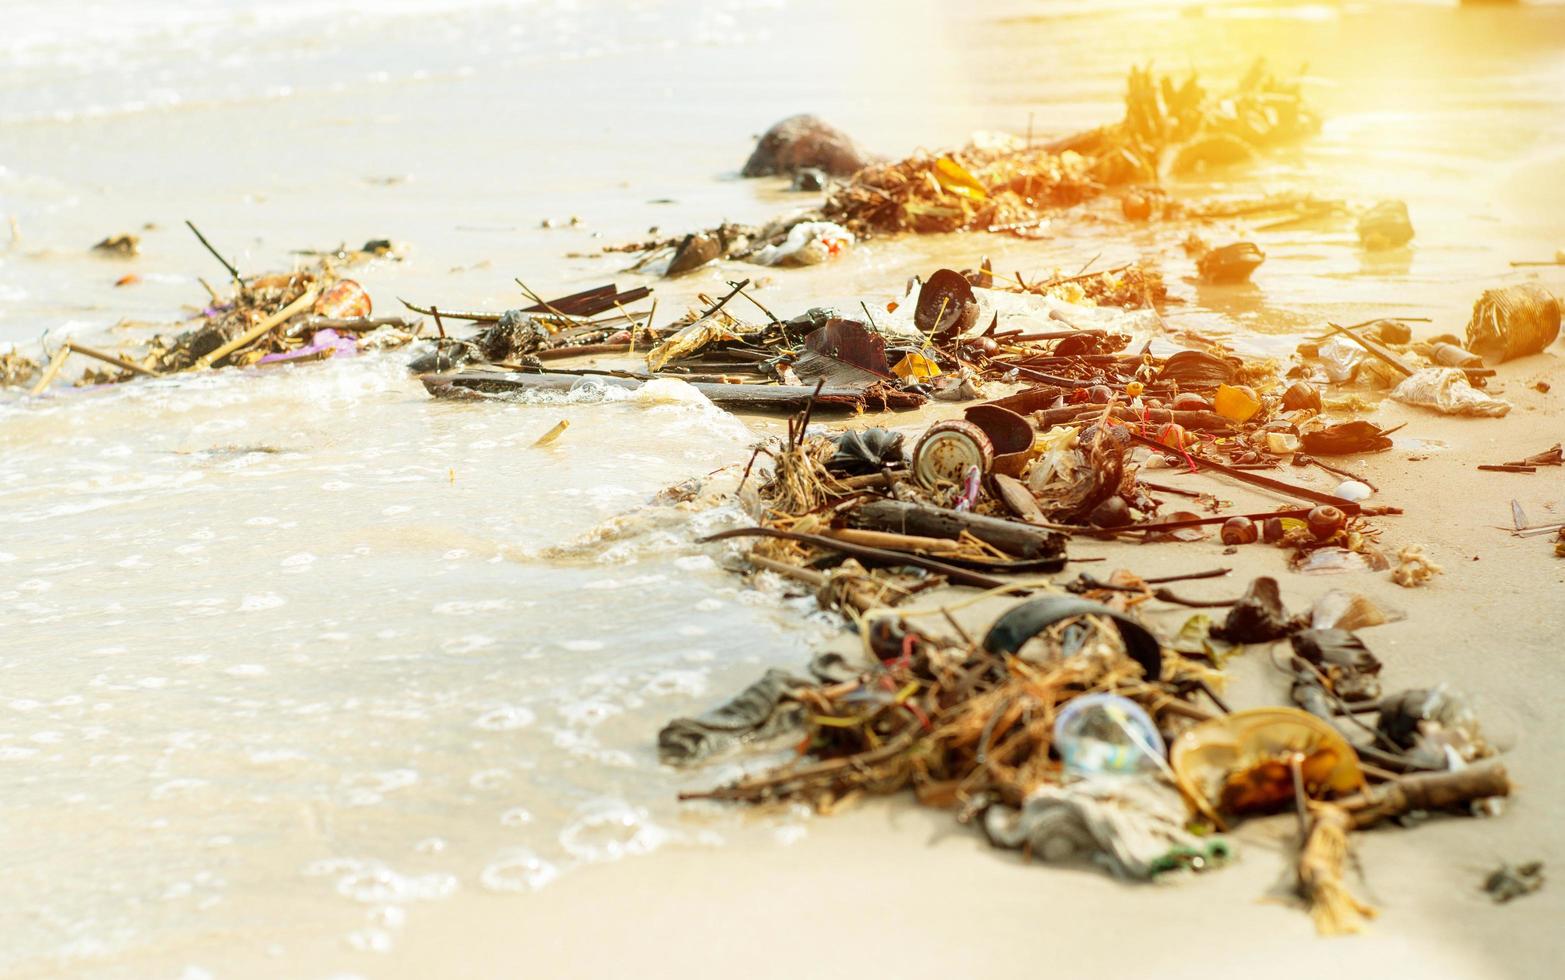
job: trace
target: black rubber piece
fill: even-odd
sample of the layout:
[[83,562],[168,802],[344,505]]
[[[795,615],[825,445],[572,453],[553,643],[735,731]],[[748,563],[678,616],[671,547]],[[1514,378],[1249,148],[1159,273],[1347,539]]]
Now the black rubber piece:
[[996,620],[984,638],[984,649],[996,653],[1015,653],[1030,639],[1048,627],[1063,620],[1086,615],[1097,615],[1112,619],[1124,641],[1128,655],[1143,667],[1146,678],[1153,680],[1160,678],[1162,665],[1161,645],[1157,639],[1135,619],[1099,603],[1072,596],[1051,595],[1028,600],[1015,605]]

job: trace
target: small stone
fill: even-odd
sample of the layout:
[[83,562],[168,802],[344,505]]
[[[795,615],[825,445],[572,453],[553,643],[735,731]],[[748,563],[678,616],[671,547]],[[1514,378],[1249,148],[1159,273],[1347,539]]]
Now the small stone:
[[755,177],[794,173],[803,168],[816,168],[832,176],[847,176],[869,164],[873,159],[849,135],[812,115],[796,115],[785,119],[772,126],[762,137],[741,171],[743,177]]

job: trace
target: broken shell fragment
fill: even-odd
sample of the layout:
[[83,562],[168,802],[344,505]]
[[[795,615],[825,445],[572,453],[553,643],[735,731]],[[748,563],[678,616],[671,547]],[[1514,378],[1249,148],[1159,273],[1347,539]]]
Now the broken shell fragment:
[[1300,445],[1299,437],[1291,433],[1281,432],[1268,432],[1265,437],[1267,451],[1275,455],[1282,456],[1292,455],[1298,452]]

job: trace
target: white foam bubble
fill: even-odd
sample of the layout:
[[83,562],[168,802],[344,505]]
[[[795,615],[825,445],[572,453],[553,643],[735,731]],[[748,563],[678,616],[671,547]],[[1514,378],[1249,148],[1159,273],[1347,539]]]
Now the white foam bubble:
[[509,827],[518,827],[527,825],[533,822],[534,818],[532,813],[524,807],[514,807],[503,812],[500,817],[500,824]]
[[269,592],[244,596],[238,608],[239,612],[253,612],[264,611],[278,608],[286,604],[287,600],[279,594]]
[[463,654],[474,653],[494,646],[497,641],[494,637],[487,636],[480,634],[468,634],[447,640],[441,644],[442,651],[451,654]]
[[379,862],[365,862],[338,878],[335,887],[339,894],[354,901],[379,905],[412,901],[428,901],[444,899],[455,893],[459,883],[453,875],[438,872],[421,875],[404,875]]
[[526,707],[511,705],[502,705],[486,712],[474,721],[475,727],[492,731],[509,731],[527,727],[534,723],[536,717],[534,712]]
[[650,820],[645,810],[620,800],[599,799],[578,809],[578,816],[560,834],[560,843],[569,854],[582,861],[593,862],[611,861],[627,856],[649,853],[669,839],[669,834]]
[[481,886],[493,892],[508,893],[531,892],[542,888],[555,879],[560,871],[556,866],[527,849],[517,848],[503,851],[481,871],[479,878]]

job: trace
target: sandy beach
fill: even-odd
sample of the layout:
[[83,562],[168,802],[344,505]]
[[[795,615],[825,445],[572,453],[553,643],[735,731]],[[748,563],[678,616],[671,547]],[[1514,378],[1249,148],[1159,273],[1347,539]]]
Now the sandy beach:
[[[1565,863],[1558,685],[1565,570],[1549,539],[1510,536],[1512,500],[1535,521],[1565,517],[1565,477],[1476,470],[1559,443],[1565,372],[1560,346],[1500,365],[1488,388],[1515,406],[1505,419],[1454,419],[1384,400],[1364,416],[1398,431],[1391,451],[1337,459],[1405,513],[1376,520],[1388,553],[1416,543],[1445,569],[1426,588],[1400,589],[1382,571],[1299,576],[1276,548],[1080,541],[1071,552],[1149,577],[1224,566],[1230,575],[1179,587],[1197,599],[1233,597],[1256,575],[1276,576],[1293,611],[1333,588],[1362,592],[1407,616],[1364,631],[1391,689],[1446,683],[1470,696],[1517,787],[1501,815],[1357,833],[1354,887],[1380,910],[1363,936],[1321,940],[1291,894],[1295,825],[1290,816],[1245,823],[1233,865],[1174,883],[1133,887],[1091,870],[1031,865],[910,799],[876,800],[830,817],[675,802],[714,775],[659,766],[654,739],[664,721],[708,708],[771,666],[799,669],[824,646],[851,644],[836,617],[731,571],[726,549],[693,539],[736,518],[647,506],[662,487],[740,465],[782,419],[734,416],[697,397],[437,403],[406,370],[407,352],[28,397],[0,389],[0,891],[0,977],[512,977],[1036,974],[1313,977],[1345,969],[1457,978],[1549,976],[1565,901],[1557,885],[1500,906],[1480,886],[1500,862]],[[514,279],[554,296],[606,282],[655,287],[662,321],[751,276],[756,297],[785,317],[815,306],[884,308],[914,275],[979,263],[1039,276],[1144,259],[1160,265],[1175,300],[1162,312],[1168,333],[1193,328],[1251,355],[1285,356],[1326,323],[1415,316],[1414,337],[1460,332],[1483,289],[1531,281],[1565,294],[1565,267],[1512,268],[1565,246],[1565,5],[1475,10],[1440,4],[1003,3],[960,12],[939,4],[395,2],[372,16],[343,3],[147,7],[23,0],[0,80],[0,211],[16,231],[0,252],[0,345],[38,356],[64,339],[116,348],[190,315],[222,272],[181,223],[193,218],[248,274],[290,266],[296,252],[389,237],[405,254],[353,269],[383,314],[411,301],[499,311],[522,302]],[[1361,250],[1351,228],[1268,231],[1226,222],[1268,252],[1252,287],[1204,286],[1180,248],[1182,223],[1126,223],[1112,197],[1058,214],[1041,241],[968,233],[875,239],[820,267],[772,270],[723,262],[674,281],[639,275],[603,246],[820,204],[779,178],[737,179],[756,134],[786,114],[816,111],[886,156],[961,143],[978,130],[1057,136],[1118,118],[1126,69],[1144,62],[1231,78],[1257,56],[1303,74],[1324,131],[1243,171],[1171,186],[1178,198],[1294,190],[1355,201],[1405,199],[1418,231],[1413,247],[1386,258]],[[1233,704],[1288,704],[1288,680],[1258,645],[1228,665]],[[1264,510],[1278,498],[1177,470],[1159,478]],[[142,255],[124,262],[90,253],[90,244],[120,230],[141,234]],[[856,418],[916,433],[962,406]],[[557,550],[616,520],[637,530],[600,549]],[[992,599],[957,614],[977,632],[1006,604]],[[1174,631],[1189,611],[1150,605],[1148,623]],[[1327,492],[1338,480],[1304,468],[1285,477]],[[545,450],[531,444],[561,419],[568,433]]]

